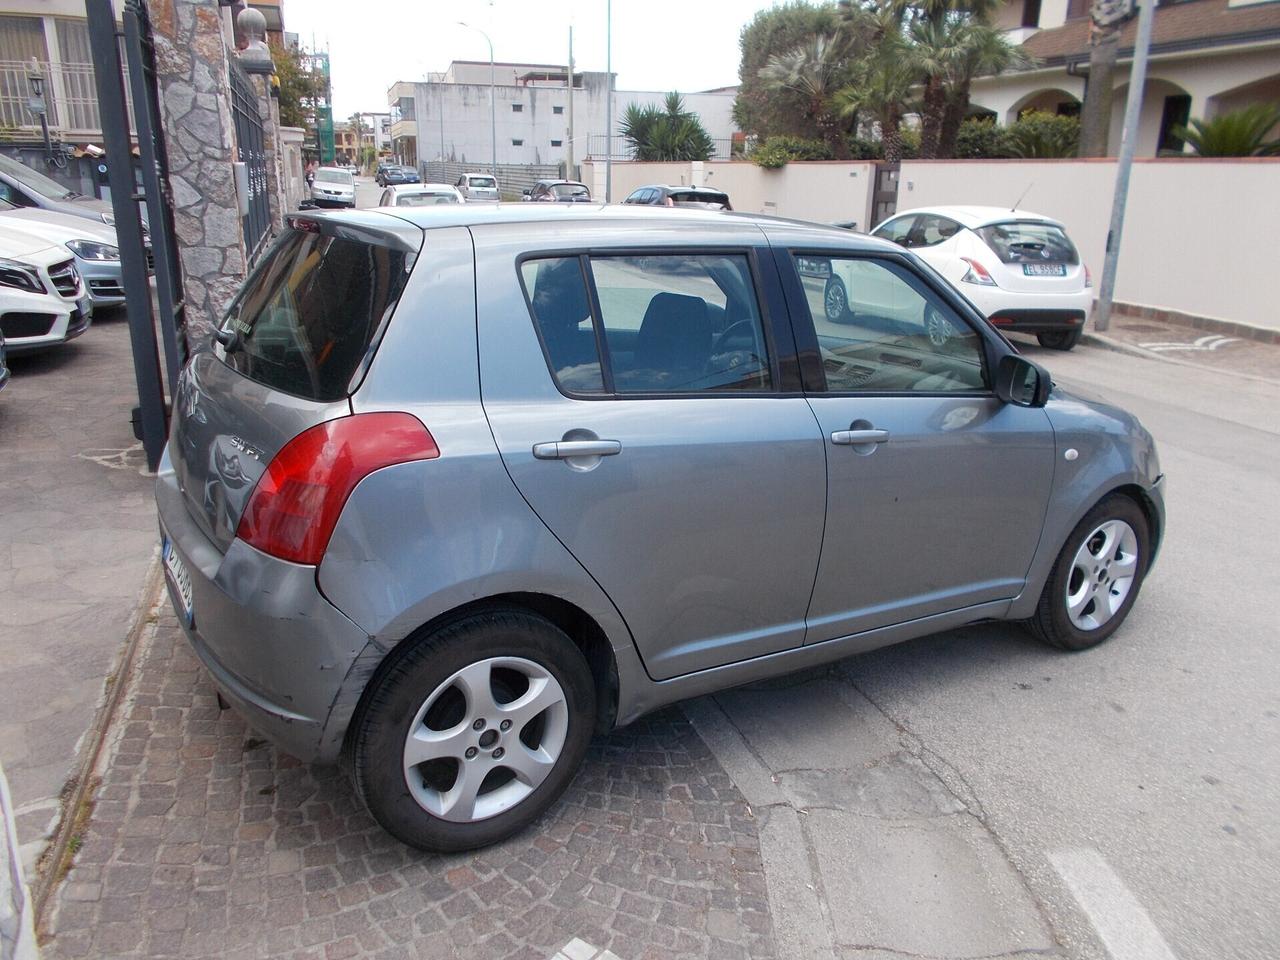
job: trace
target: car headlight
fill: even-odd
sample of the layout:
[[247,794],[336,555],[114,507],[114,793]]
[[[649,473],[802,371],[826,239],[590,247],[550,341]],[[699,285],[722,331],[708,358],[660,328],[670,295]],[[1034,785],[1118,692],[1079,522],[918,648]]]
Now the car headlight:
[[82,259],[92,261],[116,261],[120,259],[119,247],[113,245],[87,240],[72,240],[65,244],[74,254]]
[[34,267],[17,261],[0,258],[0,285],[6,286],[34,293],[45,293],[45,287]]
[[100,216],[103,223],[110,226],[114,226],[116,221],[114,215],[110,213],[102,212]]

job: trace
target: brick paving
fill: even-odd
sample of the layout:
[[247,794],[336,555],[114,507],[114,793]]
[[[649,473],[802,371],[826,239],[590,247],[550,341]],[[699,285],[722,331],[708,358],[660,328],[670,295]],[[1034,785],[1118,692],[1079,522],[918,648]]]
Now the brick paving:
[[547,960],[575,939],[625,960],[767,958],[776,956],[756,823],[738,791],[678,710],[666,710],[593,743],[583,770],[558,804],[534,827],[502,844],[469,855],[433,856],[406,848],[375,825],[338,769],[305,766],[257,738],[234,713],[217,709],[214,690],[167,612],[139,663],[130,699],[117,719],[117,740],[71,872],[58,892],[46,957],[278,958],[305,960],[442,958]]

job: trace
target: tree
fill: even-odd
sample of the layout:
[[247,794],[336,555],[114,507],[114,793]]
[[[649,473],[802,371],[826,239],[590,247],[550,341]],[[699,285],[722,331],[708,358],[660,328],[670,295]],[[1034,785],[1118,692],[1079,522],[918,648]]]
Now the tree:
[[941,157],[954,157],[959,128],[969,112],[971,83],[975,77],[996,75],[1007,70],[1029,66],[1033,62],[1020,45],[1011,44],[1003,32],[983,21],[969,24],[955,64],[952,84],[948,90],[939,135],[937,155]]
[[1220,115],[1209,120],[1192,119],[1188,126],[1174,127],[1173,134],[1188,143],[1196,155],[1204,157],[1280,156],[1280,139],[1267,139],[1273,128],[1280,124],[1280,103],[1256,103]]
[[630,145],[636,159],[646,161],[684,161],[709,159],[714,151],[714,142],[701,123],[697,115],[687,110],[680,93],[672,92],[666,95],[663,107],[652,104],[643,105],[630,104],[622,117],[621,134]]
[[275,72],[279,82],[280,125],[294,127],[306,127],[314,125],[314,103],[321,92],[319,81],[303,66],[301,50],[272,43],[270,48]]
[[846,138],[847,128],[841,126],[841,116],[833,101],[835,93],[848,83],[850,68],[846,38],[839,33],[818,35],[808,42],[785,53],[773,56],[758,73],[769,91],[792,93],[800,96],[804,114],[816,127],[820,138],[829,146],[835,159],[848,159],[850,155]]
[[912,50],[901,35],[901,20],[893,11],[883,8],[879,11],[861,17],[851,14],[847,21],[866,43],[866,52],[853,63],[851,82],[835,94],[834,103],[841,116],[856,118],[860,115],[868,116],[878,125],[885,161],[898,163],[902,158],[901,124],[908,107],[912,89],[918,81],[917,65]]
[[1103,157],[1107,155],[1116,62],[1122,28],[1129,16],[1127,0],[1092,0],[1090,11],[1090,53],[1089,72],[1085,98],[1081,114],[1080,157]]
[[837,8],[831,3],[812,4],[801,0],[792,0],[769,9],[762,10],[744,27],[740,36],[741,58],[739,73],[740,84],[733,112],[735,123],[745,132],[762,140],[774,135],[789,135],[817,140],[821,135],[816,125],[805,112],[803,94],[772,88],[760,77],[760,72],[773,57],[789,52],[809,42],[816,36],[834,34],[840,28]]

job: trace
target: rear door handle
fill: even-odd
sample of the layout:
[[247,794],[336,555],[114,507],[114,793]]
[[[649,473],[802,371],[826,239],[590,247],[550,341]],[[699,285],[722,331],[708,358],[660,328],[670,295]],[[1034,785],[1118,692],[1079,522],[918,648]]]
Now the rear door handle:
[[612,440],[563,440],[559,441],[537,443],[533,447],[534,458],[544,460],[565,459],[577,457],[598,456],[613,456],[621,453],[622,445],[620,441]]
[[889,431],[881,429],[861,429],[857,430],[846,430],[836,431],[831,434],[832,444],[841,445],[875,444],[887,442],[890,438]]

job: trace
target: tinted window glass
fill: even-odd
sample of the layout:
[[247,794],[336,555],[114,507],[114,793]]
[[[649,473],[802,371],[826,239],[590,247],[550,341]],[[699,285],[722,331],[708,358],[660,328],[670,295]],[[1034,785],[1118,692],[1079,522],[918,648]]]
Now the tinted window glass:
[[396,205],[410,207],[457,203],[459,198],[453,192],[435,192],[433,193],[415,193],[401,195],[397,197]]
[[1004,263],[1027,263],[1046,262],[1075,264],[1079,262],[1078,254],[1073,244],[1062,229],[1055,225],[1030,222],[1011,222],[980,227],[976,232]]
[[593,257],[591,263],[614,386],[618,393],[680,393],[719,390],[759,390],[771,387],[767,348],[748,262],[743,255],[667,255],[635,257]]
[[729,207],[729,197],[725,194],[702,190],[685,192],[673,191],[670,195],[673,203],[679,206],[694,206],[712,209],[724,209]]
[[489,176],[469,176],[469,182],[471,187],[480,188],[487,188],[491,189],[496,187],[496,182],[494,178]]
[[926,214],[918,217],[909,232],[907,245],[911,247],[925,247],[939,244],[951,238],[962,229],[960,224],[948,218],[936,215]]
[[796,260],[820,346],[828,390],[835,392],[964,392],[986,389],[981,337],[909,269],[897,263],[872,259],[807,257]]
[[550,191],[558,197],[589,197],[589,191],[585,185],[578,183],[566,183],[564,184],[558,184],[550,187]]
[[874,236],[880,237],[905,246],[907,242],[908,233],[916,220],[916,216],[906,216],[889,221],[873,232]]
[[580,260],[576,257],[526,261],[521,267],[522,281],[540,337],[554,376],[561,388],[570,393],[602,393],[604,387],[589,298]]
[[341,399],[382,322],[393,311],[408,278],[409,254],[388,247],[289,229],[248,280],[228,312],[224,327],[240,334],[238,342],[226,351],[225,361],[248,378],[291,394],[323,402]]

